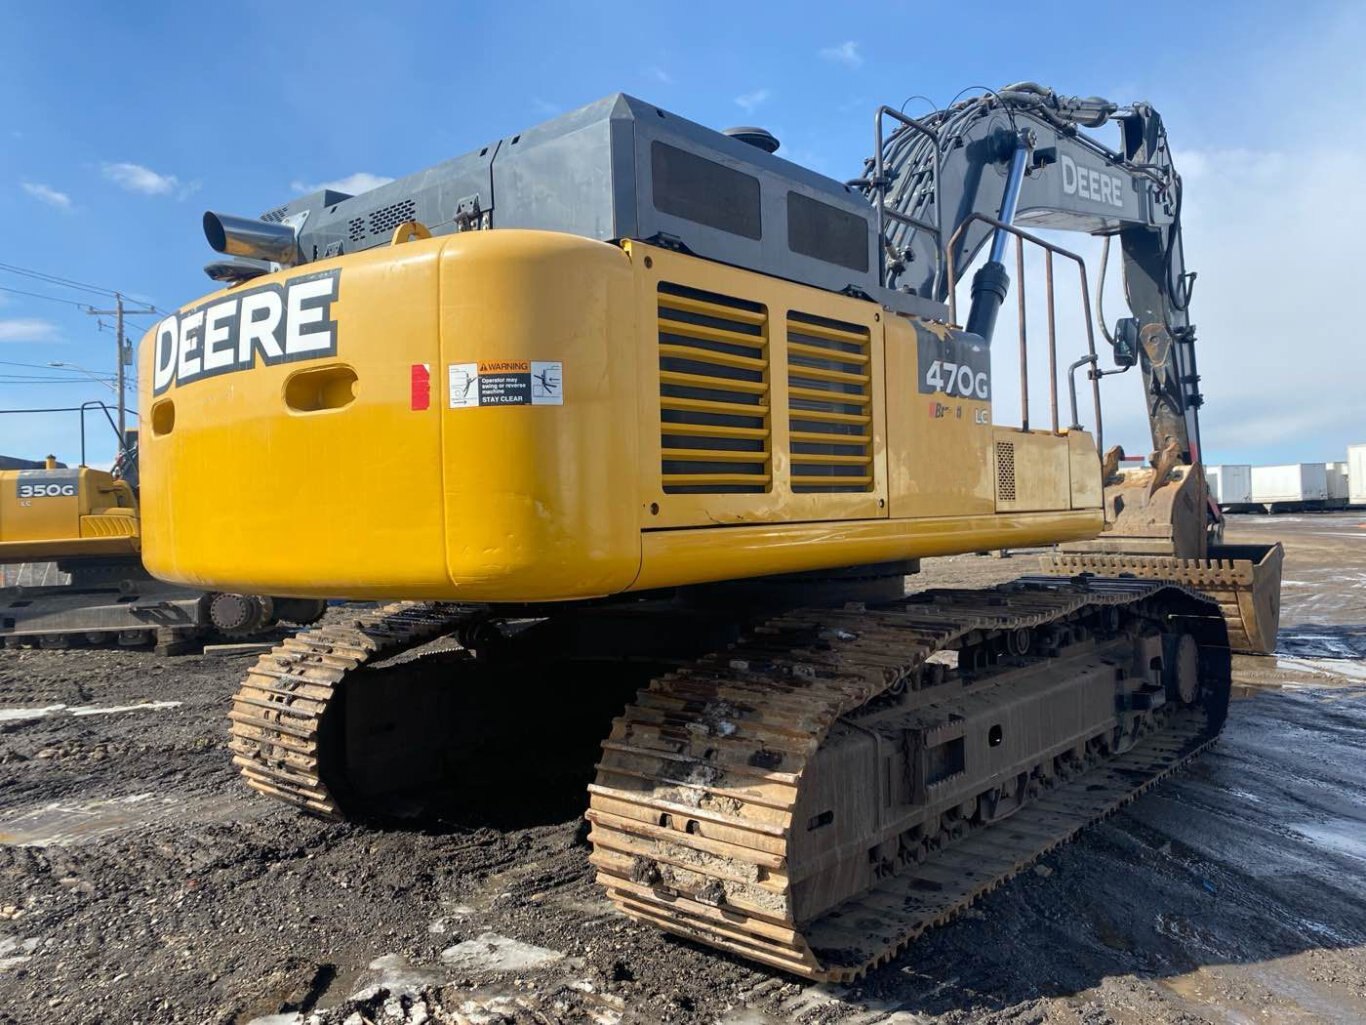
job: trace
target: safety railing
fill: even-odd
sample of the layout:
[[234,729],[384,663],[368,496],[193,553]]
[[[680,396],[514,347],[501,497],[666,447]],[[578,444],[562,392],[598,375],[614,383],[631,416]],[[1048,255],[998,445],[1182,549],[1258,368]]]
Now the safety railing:
[[127,439],[119,435],[117,425],[107,403],[97,401],[87,401],[76,407],[25,408],[13,409],[0,409],[0,415],[40,414],[73,412],[79,414],[81,455],[80,465],[87,465],[86,440],[86,411],[96,409],[100,410],[118,440],[118,448],[120,455],[126,458],[129,454]]
[[[938,134],[926,124],[903,113],[898,109],[882,104],[875,113],[874,166],[872,176],[848,181],[847,185],[868,189],[872,197],[878,241],[883,250],[879,255],[884,271],[882,278],[886,285],[886,258],[889,245],[885,228],[886,220],[890,218],[910,227],[929,232],[935,239],[936,264],[932,295],[937,295],[942,278],[943,261],[940,255],[942,244],[942,218],[940,204],[939,174],[942,161],[941,143]],[[934,222],[930,223],[911,216],[886,205],[885,194],[890,181],[886,173],[884,146],[884,124],[887,116],[927,138],[934,144],[935,156],[931,168],[931,181]]]
[[1024,259],[1024,245],[1027,241],[1043,250],[1047,315],[1047,345],[1051,431],[1060,434],[1057,373],[1056,298],[1054,284],[1054,259],[1060,257],[1073,261],[1078,271],[1088,352],[1069,365],[1067,374],[1071,419],[1069,429],[1080,430],[1075,374],[1082,366],[1090,366],[1086,376],[1091,381],[1097,448],[1103,452],[1103,426],[1100,393],[1100,374],[1096,350],[1087,272],[1084,259],[1077,254],[1048,242],[1037,236],[984,214],[974,213],[967,217],[956,229],[944,248],[951,322],[957,324],[956,273],[954,254],[967,228],[976,221],[1015,236],[1016,287],[1021,391],[1021,430],[1030,430],[1028,333]]

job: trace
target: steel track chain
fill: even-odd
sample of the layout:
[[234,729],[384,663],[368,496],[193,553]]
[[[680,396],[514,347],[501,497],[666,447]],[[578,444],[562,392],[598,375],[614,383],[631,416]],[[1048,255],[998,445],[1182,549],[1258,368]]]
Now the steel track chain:
[[340,799],[327,783],[320,732],[324,716],[341,683],[351,674],[429,642],[455,629],[478,611],[466,606],[437,602],[399,602],[363,612],[342,623],[331,623],[296,634],[259,658],[238,687],[229,713],[232,760],[252,789],[320,817],[338,819],[345,817]]
[[1086,825],[1111,812],[1193,756],[1218,733],[1202,713],[1190,713],[1076,780],[1046,791],[1002,822],[975,831],[808,923],[795,922],[787,853],[805,767],[834,723],[880,694],[909,680],[935,652],[990,634],[1043,627],[1096,606],[1179,601],[1209,617],[1218,615],[1213,603],[1189,589],[1145,580],[1093,580],[1080,585],[1056,578],[1030,578],[996,590],[932,592],[882,610],[804,611],[772,619],[749,640],[654,681],[612,726],[590,793],[591,859],[610,898],[625,914],[672,932],[811,979],[851,981],[896,955],[926,928],[946,920]]

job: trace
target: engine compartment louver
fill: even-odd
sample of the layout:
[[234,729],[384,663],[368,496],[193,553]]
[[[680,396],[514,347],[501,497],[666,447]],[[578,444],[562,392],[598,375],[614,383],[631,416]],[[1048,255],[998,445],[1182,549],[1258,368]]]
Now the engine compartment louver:
[[404,222],[414,219],[416,215],[416,203],[410,199],[405,199],[371,211],[368,215],[353,217],[348,222],[348,239],[353,242],[363,241],[374,235],[380,235],[392,231]]
[[661,468],[663,491],[668,494],[747,494],[768,492],[772,486],[768,312],[762,304],[662,281],[658,287]]
[[872,402],[870,336],[867,327],[791,311],[786,322],[787,338],[791,485],[794,493],[865,493],[873,488]]

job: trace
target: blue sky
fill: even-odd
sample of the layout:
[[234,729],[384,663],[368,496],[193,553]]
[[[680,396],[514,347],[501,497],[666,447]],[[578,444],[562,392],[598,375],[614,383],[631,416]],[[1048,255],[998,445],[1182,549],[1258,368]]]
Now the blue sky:
[[[783,139],[783,155],[838,178],[854,176],[870,150],[872,110],[922,93],[941,105],[966,87],[1032,79],[1068,92],[1150,100],[1163,111],[1187,181],[1188,260],[1202,274],[1195,302],[1206,388],[1205,436],[1210,462],[1339,459],[1346,443],[1366,440],[1359,396],[1366,369],[1351,303],[1361,286],[1359,233],[1342,227],[1366,216],[1360,184],[1366,145],[1365,5],[1322,3],[977,4],[886,4],[873,19],[831,3],[725,4],[685,4],[42,4],[6,4],[0,56],[0,262],[123,291],[169,310],[211,290],[200,269],[210,255],[198,225],[203,208],[258,213],[309,186],[360,176],[402,176],[619,89],[715,127],[758,122]],[[74,385],[12,381],[15,375],[59,377],[52,360],[109,373],[114,339],[75,307],[0,290],[0,407],[67,405],[112,393],[73,372]],[[69,419],[0,417],[0,453],[75,457],[78,439]],[[1145,443],[1132,376],[1108,391],[1107,436],[1141,452]],[[108,300],[0,271],[0,286],[106,305]]]

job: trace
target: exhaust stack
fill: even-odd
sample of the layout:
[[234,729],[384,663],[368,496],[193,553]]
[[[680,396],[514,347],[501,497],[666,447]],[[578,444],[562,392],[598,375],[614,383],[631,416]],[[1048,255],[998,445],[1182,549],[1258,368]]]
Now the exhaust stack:
[[293,266],[299,262],[299,252],[295,228],[284,224],[206,211],[203,217],[204,232],[209,244],[215,251],[229,255],[267,261],[285,266]]

